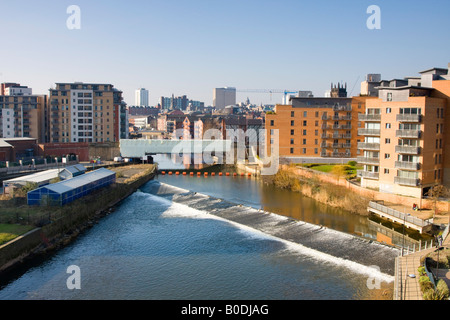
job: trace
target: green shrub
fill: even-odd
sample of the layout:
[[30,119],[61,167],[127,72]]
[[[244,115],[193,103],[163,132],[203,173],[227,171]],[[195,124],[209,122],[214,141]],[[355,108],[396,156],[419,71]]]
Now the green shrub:
[[441,295],[442,295],[443,299],[448,299],[450,295],[449,294],[449,289],[445,281],[441,279],[437,282],[436,289]]
[[441,300],[439,294],[433,289],[427,289],[423,294],[423,299],[426,300]]
[[357,162],[355,161],[349,161],[347,164],[350,166],[355,167],[357,164]]
[[425,267],[421,266],[418,268],[418,271],[420,275],[421,276],[425,276],[426,274]]

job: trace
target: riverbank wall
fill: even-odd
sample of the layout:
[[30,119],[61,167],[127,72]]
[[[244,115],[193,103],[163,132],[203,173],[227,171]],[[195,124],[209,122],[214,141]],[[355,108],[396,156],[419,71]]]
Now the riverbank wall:
[[[322,172],[318,172],[311,169],[288,165],[281,165],[277,175],[268,180],[272,183],[278,184],[278,186],[291,189],[297,191],[322,203],[335,207],[339,207],[355,213],[366,215],[368,202],[375,200],[382,200],[389,203],[400,204],[412,207],[414,203],[418,204],[422,209],[434,209],[434,201],[427,199],[421,199],[394,194],[383,193],[375,190],[364,188],[342,177],[338,178],[334,175]],[[450,211],[450,203],[446,201],[439,201],[436,203],[438,212],[446,212]]]
[[118,204],[129,196],[144,184],[153,179],[156,174],[156,166],[152,166],[151,168],[137,174],[121,183],[118,183],[105,189],[99,194],[84,197],[71,205],[67,205],[63,216],[41,227],[36,228],[25,234],[14,239],[0,247],[0,274],[10,271],[19,265],[39,255],[47,254],[68,244],[72,241],[82,232],[96,223],[103,217],[111,213]]

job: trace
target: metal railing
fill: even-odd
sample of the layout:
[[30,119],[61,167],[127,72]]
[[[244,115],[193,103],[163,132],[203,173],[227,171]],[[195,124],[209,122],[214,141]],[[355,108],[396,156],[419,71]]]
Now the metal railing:
[[398,145],[396,146],[395,147],[395,151],[396,153],[409,154],[413,154],[417,155],[421,153],[421,147],[419,146],[404,146]]
[[430,222],[421,219],[402,212],[388,207],[376,202],[372,201],[369,202],[369,207],[384,213],[401,220],[422,228],[431,224]]

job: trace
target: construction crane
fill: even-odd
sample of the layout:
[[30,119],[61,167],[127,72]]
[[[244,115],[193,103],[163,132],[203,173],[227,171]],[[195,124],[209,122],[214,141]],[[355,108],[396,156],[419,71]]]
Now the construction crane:
[[270,98],[272,101],[272,94],[275,93],[280,93],[284,95],[284,103],[287,103],[286,98],[288,94],[297,94],[300,92],[298,91],[285,90],[269,89],[237,89],[236,92],[253,93],[270,93]]

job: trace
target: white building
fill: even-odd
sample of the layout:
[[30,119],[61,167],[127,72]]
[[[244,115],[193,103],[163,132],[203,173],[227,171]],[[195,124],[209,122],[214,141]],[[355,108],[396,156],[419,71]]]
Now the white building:
[[236,103],[236,88],[232,87],[225,87],[223,88],[215,88],[213,92],[213,106],[217,109],[222,109],[230,105],[235,105]]
[[143,107],[149,106],[149,91],[144,88],[141,88],[135,91],[135,105],[138,106],[145,106]]

